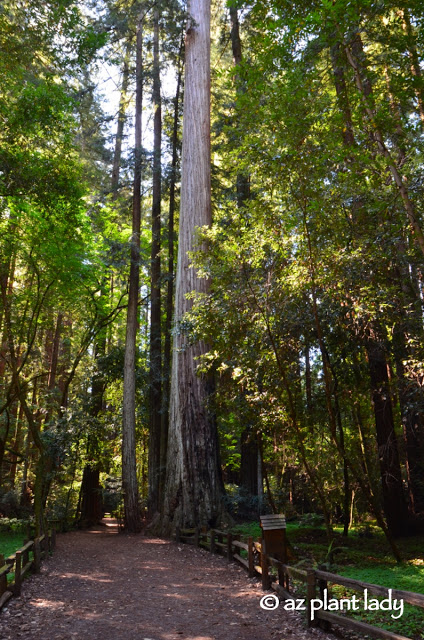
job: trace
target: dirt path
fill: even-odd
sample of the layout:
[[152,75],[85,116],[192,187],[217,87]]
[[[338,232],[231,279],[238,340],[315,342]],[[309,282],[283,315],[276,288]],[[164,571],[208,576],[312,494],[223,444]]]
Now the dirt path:
[[118,534],[115,526],[108,523],[107,527],[85,532],[74,532],[58,536],[56,552],[43,564],[42,573],[25,581],[21,598],[13,599],[0,615],[0,640],[20,638],[35,640],[247,640],[295,639],[326,640],[330,637],[316,630],[307,630],[298,615],[280,610],[265,612],[258,605],[263,593],[258,583],[249,579],[243,569],[207,552],[161,539]]

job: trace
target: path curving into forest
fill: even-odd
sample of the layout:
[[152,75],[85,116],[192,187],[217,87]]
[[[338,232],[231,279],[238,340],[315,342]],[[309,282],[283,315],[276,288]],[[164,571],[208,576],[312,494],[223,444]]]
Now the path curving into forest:
[[249,580],[245,571],[222,558],[204,551],[162,539],[119,534],[113,521],[107,521],[107,526],[84,532],[72,532],[58,536],[56,552],[43,565],[41,574],[33,576],[24,582],[21,598],[12,599],[0,615],[0,639],[5,640],[20,638],[31,640],[235,640],[307,639],[328,640],[335,638],[319,631],[306,629],[298,614],[278,610],[266,612],[258,605],[263,593],[257,581]]

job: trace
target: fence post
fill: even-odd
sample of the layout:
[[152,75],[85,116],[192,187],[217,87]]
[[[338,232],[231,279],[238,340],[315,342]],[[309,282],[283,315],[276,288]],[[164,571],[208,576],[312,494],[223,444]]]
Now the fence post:
[[264,543],[262,542],[260,558],[261,562],[262,576],[262,589],[267,591],[270,587],[270,583],[268,567],[268,561],[267,557]]
[[51,550],[54,551],[56,547],[56,530],[54,526],[51,531]]
[[233,557],[232,548],[232,535],[233,534],[229,533],[227,535],[227,558],[229,562],[232,561]]
[[312,620],[312,614],[311,601],[316,598],[316,577],[314,569],[308,569],[307,572],[307,621],[309,627],[317,626],[318,622],[316,619]]
[[[27,550],[23,552],[22,557],[22,566],[24,566],[28,563],[29,559],[29,551]],[[23,546],[25,547],[29,541],[30,540],[24,540],[24,542]]]
[[22,579],[21,575],[22,565],[22,551],[16,551],[15,555],[14,590],[14,595],[19,596],[21,592],[21,585]]
[[197,527],[195,528],[194,537],[194,545],[195,547],[199,547],[199,538],[200,532],[199,527]]
[[34,572],[36,573],[40,573],[41,565],[41,553],[40,540],[37,536],[34,541]]
[[175,534],[177,544],[178,543],[180,543],[180,527],[176,527]]
[[215,530],[211,529],[210,532],[210,551],[211,553],[215,553],[216,548],[215,543]]
[[[320,595],[321,600],[324,601],[324,591],[328,589],[328,585],[327,580],[322,579],[318,579],[318,587]],[[329,621],[325,620],[319,620],[319,628],[326,632],[331,632],[331,624]]]
[[248,570],[249,576],[250,578],[254,577],[255,572],[254,569],[254,564],[253,543],[253,537],[249,537],[248,540]]

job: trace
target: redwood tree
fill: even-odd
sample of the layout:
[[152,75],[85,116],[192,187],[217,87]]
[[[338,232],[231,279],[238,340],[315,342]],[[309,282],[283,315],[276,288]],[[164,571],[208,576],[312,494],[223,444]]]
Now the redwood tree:
[[208,289],[208,279],[200,277],[191,263],[190,252],[202,248],[196,241],[196,228],[211,225],[210,125],[210,0],[190,0],[188,4],[189,18],[186,35],[186,50],[180,219],[175,304],[175,331],[171,383],[170,412],[166,480],[162,528],[165,533],[175,526],[208,524],[213,526],[220,518],[221,512],[222,482],[219,461],[216,426],[214,420],[207,407],[207,401],[211,388],[210,380],[197,374],[199,359],[207,350],[206,344],[187,335],[185,331],[184,314],[192,308],[192,299],[186,296],[192,292],[203,295]]
[[138,489],[136,468],[135,431],[136,412],[135,403],[135,364],[138,315],[139,280],[141,201],[142,130],[142,89],[143,85],[142,50],[142,24],[144,15],[140,14],[137,30],[136,73],[136,104],[135,127],[135,157],[133,199],[131,255],[126,333],[124,371],[123,409],[122,452],[122,482],[124,498],[124,507],[125,527],[128,532],[136,533],[140,531],[141,525],[138,498]]

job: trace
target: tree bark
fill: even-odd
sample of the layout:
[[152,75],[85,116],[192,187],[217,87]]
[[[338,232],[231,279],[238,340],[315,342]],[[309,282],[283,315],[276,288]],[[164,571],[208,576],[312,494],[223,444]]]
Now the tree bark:
[[122,481],[124,501],[124,511],[125,529],[129,532],[137,534],[141,529],[136,461],[136,447],[135,430],[136,422],[135,389],[136,343],[138,323],[139,270],[140,248],[141,198],[142,133],[142,96],[143,84],[142,39],[143,35],[142,24],[145,15],[140,15],[137,27],[136,62],[136,104],[135,127],[135,160],[134,175],[132,221],[131,255],[126,333],[124,368],[123,409],[122,452]]
[[161,324],[161,264],[160,260],[161,238],[161,143],[162,133],[161,92],[159,46],[159,9],[155,7],[154,14],[153,68],[153,85],[152,98],[154,113],[153,183],[152,207],[151,280],[150,341],[150,418],[148,472],[149,482],[148,504],[149,514],[153,515],[159,510],[160,500],[160,467],[162,375]]
[[189,20],[186,35],[186,53],[180,222],[175,302],[175,317],[177,328],[174,344],[171,383],[170,414],[170,426],[168,442],[167,471],[162,527],[164,532],[169,531],[176,526],[208,525],[214,527],[220,522],[222,511],[222,482],[215,421],[208,410],[207,403],[211,385],[207,378],[198,376],[196,371],[198,360],[208,349],[202,341],[191,342],[183,331],[184,314],[192,308],[192,300],[187,300],[187,294],[194,292],[207,294],[209,282],[204,278],[199,278],[195,269],[191,267],[189,253],[199,248],[195,236],[196,227],[209,226],[211,222],[210,125],[210,0],[190,0],[188,4]]

